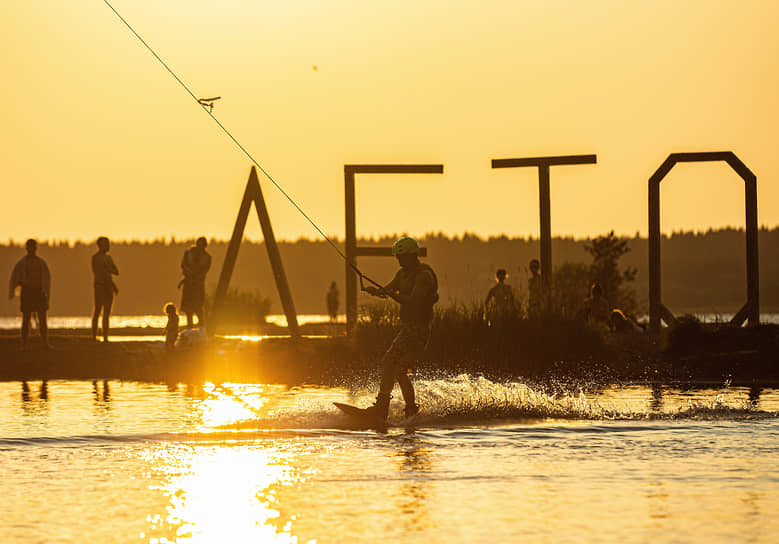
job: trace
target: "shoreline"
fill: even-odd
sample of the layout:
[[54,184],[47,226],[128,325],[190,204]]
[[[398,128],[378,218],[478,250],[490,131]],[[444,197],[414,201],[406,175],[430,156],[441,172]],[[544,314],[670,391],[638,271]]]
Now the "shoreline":
[[[232,329],[229,334],[217,333],[221,336],[289,336],[288,327],[269,322],[240,331]],[[122,337],[155,337],[164,336],[165,331],[164,327],[142,326],[111,327],[109,336]],[[334,332],[338,335],[345,334],[347,325],[343,322],[338,322],[332,325],[327,322],[310,322],[299,325],[299,329],[302,335],[313,336],[328,335]],[[68,337],[73,336],[89,338],[91,334],[91,329],[87,327],[79,327],[55,328],[49,327],[49,334],[53,337]],[[20,338],[20,327],[14,328],[0,328],[0,339],[10,337]],[[33,321],[30,337],[33,341],[38,335],[38,330]],[[186,326],[180,326],[179,333],[189,330],[198,330],[198,326],[188,330]]]
[[[48,333],[52,350],[44,350],[38,335],[33,331],[27,350],[20,349],[18,331],[0,330],[0,381],[72,379],[181,383],[222,382],[339,385],[372,384],[376,379],[383,341],[374,341],[368,350],[357,340],[345,336],[343,327],[335,329],[337,336],[328,336],[333,330],[328,324],[307,324],[301,327],[302,338],[290,339],[284,326],[270,325],[246,334],[198,338],[189,345],[168,352],[162,341],[142,338],[163,331],[146,327],[111,330],[111,336],[133,337],[133,341],[102,342],[91,340],[89,331],[82,329],[53,329]],[[482,375],[494,381],[522,380],[548,388],[581,384],[631,383],[652,384],[713,384],[754,385],[779,384],[779,326],[771,325],[753,329],[742,329],[735,331],[748,340],[738,342],[728,339],[727,350],[709,337],[695,338],[683,344],[684,349],[668,347],[668,338],[643,336],[634,338],[608,337],[602,349],[588,356],[541,363],[520,352],[510,361],[488,361],[465,355],[461,361],[432,356],[419,369],[419,377],[461,374]]]

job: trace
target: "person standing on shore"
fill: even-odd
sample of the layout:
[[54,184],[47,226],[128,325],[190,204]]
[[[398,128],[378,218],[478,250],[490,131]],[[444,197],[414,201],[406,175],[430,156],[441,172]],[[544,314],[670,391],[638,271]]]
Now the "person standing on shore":
[[400,304],[400,328],[381,361],[382,371],[379,391],[375,404],[365,410],[366,414],[380,423],[386,422],[391,394],[395,381],[399,384],[405,403],[405,415],[407,419],[417,415],[419,408],[415,401],[415,390],[406,372],[414,368],[419,356],[427,346],[433,314],[433,306],[438,300],[438,281],[435,273],[430,266],[419,261],[419,245],[414,238],[404,236],[396,241],[392,249],[392,254],[396,257],[401,268],[390,283],[383,287],[367,286],[364,291],[381,298],[391,298]]
[[15,296],[16,287],[21,286],[20,294],[22,319],[21,336],[22,349],[26,349],[28,340],[31,316],[33,312],[37,314],[41,338],[44,349],[49,349],[47,323],[47,311],[49,307],[50,289],[50,272],[45,260],[36,255],[38,245],[36,240],[28,239],[25,244],[27,255],[18,261],[13,269],[9,285],[9,300]]
[[543,309],[543,294],[544,288],[542,283],[542,279],[540,271],[540,263],[538,259],[533,258],[529,262],[530,277],[528,279],[528,317],[537,317],[541,314]]
[[329,289],[326,296],[326,302],[331,325],[337,321],[337,315],[339,304],[339,291],[336,282],[332,281]]
[[113,280],[113,275],[118,275],[119,271],[109,253],[110,249],[110,243],[108,237],[102,236],[97,239],[98,251],[92,257],[91,263],[94,279],[94,309],[92,319],[92,339],[97,340],[98,322],[102,311],[102,331],[104,342],[108,343],[110,317],[114,296],[119,291]]
[[178,319],[179,319],[175,305],[171,303],[165,305],[165,311],[168,318],[165,330],[165,343],[166,349],[171,350],[175,349],[175,345],[178,338]]
[[583,312],[585,320],[589,323],[599,327],[608,328],[610,323],[611,309],[608,301],[604,295],[600,283],[596,282],[591,285],[589,296],[584,301],[584,305]]
[[488,325],[493,326],[499,323],[514,310],[514,300],[512,288],[504,282],[508,274],[505,269],[498,269],[496,273],[496,284],[489,291],[485,300],[485,309]]
[[194,325],[193,315],[198,317],[198,326],[204,327],[206,322],[205,307],[205,279],[211,265],[211,255],[206,251],[207,243],[206,237],[201,237],[196,240],[196,245],[186,250],[182,259],[181,266],[184,277],[178,285],[183,287],[180,310],[187,315],[187,327],[191,329]]

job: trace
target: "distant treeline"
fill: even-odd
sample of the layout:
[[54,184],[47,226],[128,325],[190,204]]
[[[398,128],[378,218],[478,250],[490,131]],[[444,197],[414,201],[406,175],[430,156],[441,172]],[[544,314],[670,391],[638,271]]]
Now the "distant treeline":
[[[746,300],[745,233],[736,229],[721,229],[700,233],[675,233],[662,241],[664,303],[675,313],[693,312],[728,313],[737,311]],[[427,261],[439,274],[441,303],[470,303],[482,300],[493,283],[496,269],[505,268],[509,273],[508,282],[523,296],[527,295],[528,260],[539,255],[539,241],[535,238],[511,238],[503,236],[486,239],[467,234],[458,237],[430,234],[421,239],[429,254]],[[113,309],[116,315],[158,314],[167,300],[179,303],[180,263],[183,253],[194,241],[161,240],[149,242],[112,242],[111,252],[120,271],[117,281],[120,290]],[[341,312],[345,295],[344,262],[325,241],[302,240],[278,243],[297,311],[301,313],[326,313],[325,294],[331,281],[336,280],[341,291]],[[51,315],[89,315],[92,304],[90,257],[96,250],[94,243],[42,243],[38,253],[48,261],[52,274]],[[272,300],[271,313],[282,313],[264,243],[243,242],[230,287],[267,296]],[[759,234],[761,312],[779,312],[779,228],[761,230]],[[639,275],[633,284],[640,306],[645,309],[648,295],[648,242],[645,237],[627,238],[631,251],[622,258],[621,266],[636,266]],[[584,249],[586,239],[554,238],[552,250],[554,265],[570,262],[590,263],[590,257]],[[382,283],[389,281],[397,267],[393,258],[362,258],[357,265],[370,277]],[[210,240],[208,248],[214,263],[208,276],[207,287],[212,293],[218,280],[227,245],[226,241]],[[24,254],[22,245],[0,245],[0,268],[9,278],[13,264]],[[390,246],[395,236],[379,239],[361,240],[360,245]],[[0,305],[2,315],[13,315],[18,312],[18,299]],[[582,285],[582,299],[586,294],[588,285]]]

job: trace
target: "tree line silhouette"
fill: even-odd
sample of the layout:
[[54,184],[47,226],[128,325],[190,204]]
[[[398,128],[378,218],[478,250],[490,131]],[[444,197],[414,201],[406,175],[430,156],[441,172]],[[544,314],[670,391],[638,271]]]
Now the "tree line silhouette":
[[[662,239],[663,301],[676,313],[733,313],[746,301],[746,241],[743,229],[724,228],[702,232],[676,232]],[[419,239],[428,250],[427,261],[439,272],[441,305],[481,301],[494,283],[495,272],[499,267],[508,270],[508,281],[520,298],[527,297],[528,261],[539,255],[539,238],[496,236],[485,238],[466,233],[460,236],[428,234]],[[114,315],[161,314],[164,302],[179,300],[180,263],[183,252],[192,245],[193,240],[160,240],[150,241],[112,241],[112,255],[123,273],[117,280],[121,289],[114,306]],[[325,242],[306,239],[278,242],[294,301],[299,313],[327,314],[326,293],[333,279],[343,288],[345,271],[343,261]],[[48,261],[52,274],[51,315],[71,316],[90,315],[92,307],[90,258],[94,250],[94,241],[84,242],[40,242],[39,254]],[[271,314],[282,312],[264,245],[260,242],[244,241],[240,250],[231,286],[246,292],[256,293],[271,300]],[[759,229],[761,312],[779,312],[779,230]],[[625,282],[621,288],[634,290],[637,312],[646,311],[648,290],[648,242],[645,237],[621,237],[626,251],[620,257],[620,269],[635,271],[633,281]],[[570,268],[571,263],[592,264],[592,238],[555,237],[551,243],[556,269]],[[367,275],[381,282],[390,279],[397,265],[392,258],[360,258],[360,267]],[[210,239],[208,247],[214,262],[206,283],[209,294],[213,294],[228,242]],[[21,243],[0,244],[0,268],[8,277],[14,264],[24,252]],[[399,235],[393,234],[385,237],[359,240],[360,245],[390,246]],[[0,314],[7,316],[18,315],[16,301],[0,305]],[[581,298],[586,297],[588,286],[582,278]]]

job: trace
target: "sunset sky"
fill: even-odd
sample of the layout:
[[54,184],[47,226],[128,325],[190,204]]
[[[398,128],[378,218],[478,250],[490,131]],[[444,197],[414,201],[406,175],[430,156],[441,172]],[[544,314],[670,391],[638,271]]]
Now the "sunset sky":
[[[536,169],[491,170],[491,158],[597,153],[599,164],[552,168],[552,230],[555,235],[589,236],[612,230],[629,235],[647,232],[647,179],[671,152],[733,150],[758,177],[759,224],[779,225],[779,32],[779,1],[556,1],[458,2],[450,0],[293,2],[112,0],[113,4],[199,97],[222,96],[213,112],[329,235],[344,236],[343,165],[347,163],[444,163],[444,175],[358,177],[358,232],[363,235],[428,232],[539,235]],[[63,239],[189,237],[229,237],[251,163],[100,0],[56,1],[3,2],[0,15],[3,83],[0,87],[0,151],[3,185],[0,239]],[[663,230],[744,225],[744,184],[725,164],[677,165],[662,186]],[[310,226],[264,178],[262,182],[277,238],[317,237]],[[247,234],[259,239],[259,227],[253,219]]]

